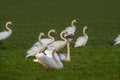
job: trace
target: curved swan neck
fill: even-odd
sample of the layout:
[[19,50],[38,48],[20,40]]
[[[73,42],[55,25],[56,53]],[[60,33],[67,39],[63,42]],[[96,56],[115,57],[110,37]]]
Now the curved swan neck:
[[76,26],[73,24],[77,21],[73,20],[71,23],[71,26],[76,29]]
[[9,23],[7,22],[6,25],[6,29],[11,32],[13,31],[7,26],[11,23]]
[[44,45],[41,40],[42,34],[40,33],[38,40],[41,45]]
[[48,33],[48,37],[53,40],[55,40],[55,38],[49,34],[53,31],[51,29]]
[[86,31],[87,27],[84,27],[83,30],[83,35],[87,38],[88,38],[88,34],[87,36]]
[[66,31],[62,31],[60,34],[61,39],[67,42],[66,38],[64,37],[63,36],[64,33],[66,33]]

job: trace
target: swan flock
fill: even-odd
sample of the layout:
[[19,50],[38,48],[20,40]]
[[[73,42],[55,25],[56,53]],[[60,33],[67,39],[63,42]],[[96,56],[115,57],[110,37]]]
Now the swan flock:
[[[41,32],[40,33],[38,37],[38,40],[34,43],[32,47],[30,47],[26,53],[26,54],[25,58],[34,57],[36,58],[33,61],[38,63],[44,66],[45,68],[54,69],[58,70],[63,68],[64,66],[65,65],[61,62],[64,61],[70,62],[71,60],[71,56],[70,45],[73,41],[74,39],[71,38],[71,36],[75,36],[76,28],[75,22],[76,23],[78,22],[75,19],[71,21],[71,26],[67,27],[63,30],[61,31],[59,36],[60,36],[61,39],[60,40],[56,40],[54,36],[51,36],[52,33],[55,34],[57,33],[55,29],[50,29],[47,34],[48,37],[46,37],[45,33]],[[87,31],[88,27],[86,26],[84,26],[83,31],[83,36],[79,36],[74,43],[74,48],[80,47],[79,48],[83,46],[85,47],[87,43],[89,36],[88,38]],[[6,30],[1,32],[0,33],[0,43],[2,43],[8,38],[9,38],[12,33],[12,29],[10,27],[12,24],[12,22],[8,21],[5,26]],[[119,35],[115,38],[114,43],[114,45],[116,45],[120,44],[120,35]],[[60,53],[60,49],[61,50],[66,47],[67,48],[66,53]]]

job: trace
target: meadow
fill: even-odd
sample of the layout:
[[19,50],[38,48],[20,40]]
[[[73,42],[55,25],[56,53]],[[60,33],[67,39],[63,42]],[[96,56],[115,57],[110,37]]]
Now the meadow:
[[[120,33],[120,4],[119,6],[120,1],[118,0],[98,0],[100,1],[92,0],[39,0],[0,0],[0,32],[4,30],[5,28],[5,23],[10,20],[13,24],[11,28],[13,31],[12,35],[6,40],[5,41],[3,45],[0,45],[0,80],[120,80],[120,46],[113,46],[114,40]],[[46,35],[49,29],[55,28],[58,34],[53,34],[51,35],[55,36],[56,40],[60,40],[59,33],[63,30],[68,26],[70,26],[70,24],[73,19],[76,19],[77,21],[76,25],[77,29],[73,38],[75,41],[78,36],[82,35],[82,30],[85,25],[89,26],[88,27],[88,31],[87,33],[89,37],[88,44],[84,47],[77,48],[73,48],[74,44],[70,44],[71,55],[72,61],[70,62],[64,62],[63,60],[64,68],[60,70],[48,70],[44,68],[41,64],[35,63],[33,62],[34,56],[33,58],[25,59],[25,56],[28,49],[38,40],[38,36],[40,32],[44,32]],[[65,48],[60,51],[61,52],[66,52],[66,48]]]

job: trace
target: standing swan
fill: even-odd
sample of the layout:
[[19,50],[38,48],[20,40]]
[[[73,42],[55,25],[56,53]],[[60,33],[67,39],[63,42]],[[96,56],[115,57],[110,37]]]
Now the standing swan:
[[4,41],[6,39],[12,34],[12,30],[8,27],[8,25],[12,25],[12,22],[7,22],[6,25],[6,31],[0,32],[0,42]]
[[58,70],[63,68],[63,65],[58,56],[56,52],[56,49],[52,49],[52,54],[51,52],[52,56],[53,57],[50,57],[46,55],[43,53],[36,54],[36,60],[35,58],[34,62],[37,62],[41,64],[46,68],[54,69]]
[[57,51],[61,49],[66,46],[67,42],[67,39],[63,37],[63,34],[67,33],[66,32],[64,29],[60,34],[60,36],[62,40],[55,41],[46,47],[49,48],[54,47],[56,50]]
[[31,57],[29,56],[34,56],[40,52],[41,52],[45,49],[45,45],[41,42],[41,37],[46,35],[44,33],[40,33],[39,35],[39,39],[38,37],[39,41],[40,44],[38,45],[33,45],[27,52],[26,58]]
[[115,42],[114,45],[120,44],[120,35],[118,35],[116,39],[113,41]]
[[85,36],[82,36],[78,37],[75,43],[74,47],[85,46],[87,42],[88,38],[88,36],[85,32],[87,28],[87,27],[86,25],[83,29],[83,35]]
[[72,19],[71,26],[66,28],[65,27],[65,31],[68,33],[64,34],[64,37],[70,36],[73,35],[73,37],[76,30],[76,26],[73,24],[78,22],[74,19],[73,21]]

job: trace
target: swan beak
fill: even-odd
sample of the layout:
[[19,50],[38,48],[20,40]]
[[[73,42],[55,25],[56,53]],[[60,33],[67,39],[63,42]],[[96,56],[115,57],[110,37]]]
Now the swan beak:
[[75,42],[76,41],[72,40],[71,43],[74,44]]

